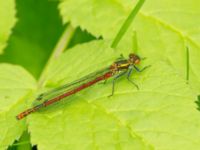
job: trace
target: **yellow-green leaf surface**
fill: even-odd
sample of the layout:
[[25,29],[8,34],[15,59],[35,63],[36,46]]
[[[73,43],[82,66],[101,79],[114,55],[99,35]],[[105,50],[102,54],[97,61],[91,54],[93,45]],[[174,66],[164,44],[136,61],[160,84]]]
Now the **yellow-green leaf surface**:
[[186,78],[186,47],[190,48],[189,49],[189,53],[190,57],[189,67],[190,81],[191,85],[199,90],[200,88],[200,60],[199,62],[200,54],[200,31],[199,26],[200,20],[198,19],[200,14],[200,1],[196,0],[186,1],[188,0],[177,0],[179,1],[167,0],[162,1],[156,0],[152,0],[146,3],[141,11],[138,15],[138,17],[135,21],[134,27],[137,31],[138,43],[141,53],[149,57],[155,58],[156,60],[161,59],[166,61],[175,68],[179,71],[184,78]]
[[[200,31],[199,26],[200,4],[200,0],[162,0],[164,1],[156,0],[146,0],[142,8],[135,19],[132,26],[122,40],[118,48],[124,50],[131,49],[134,47],[129,43],[133,37],[133,31],[135,31],[138,42],[138,51],[147,57],[155,58],[155,60],[165,60],[175,68],[176,68],[183,77],[186,78],[186,47],[189,47],[190,57],[190,79],[191,85],[200,90],[200,60],[199,62],[200,54]],[[84,0],[75,1],[71,0],[63,0],[60,4],[60,11],[63,18],[64,22],[70,21],[73,26],[80,26],[97,36],[102,35],[106,39],[113,39],[130,12],[134,7],[136,1],[128,0],[113,1],[107,0],[96,1]]]
[[34,79],[22,68],[21,67],[7,64],[1,64],[0,67],[0,120],[0,150],[4,150],[5,149],[15,141],[13,140],[19,139],[22,133],[26,128],[24,120],[20,122],[16,120],[16,115],[27,107],[27,98],[36,87],[36,85]]
[[88,31],[97,36],[103,35],[104,38],[113,38],[116,34],[127,16],[128,16],[130,11],[134,6],[136,1],[130,0],[120,0],[122,1],[116,0],[118,1],[104,0],[99,1],[83,0],[76,1],[70,0],[63,0],[60,5],[60,11],[63,18],[64,22],[68,22],[69,20],[71,22],[73,26],[78,26],[80,25],[83,29],[87,29]]
[[6,41],[7,41],[10,34],[11,34],[11,30],[14,25],[16,21],[15,14],[16,13],[15,6],[15,1],[13,0],[0,0],[0,53],[1,53],[3,49],[4,49],[6,45]]
[[[32,144],[36,144],[40,150],[54,149],[91,150],[97,149],[104,150],[112,150],[118,149],[127,150],[138,149],[136,150],[148,149],[171,150],[175,149],[178,150],[199,149],[200,139],[200,115],[195,106],[195,94],[191,91],[189,86],[185,82],[171,67],[164,62],[156,62],[148,69],[141,73],[134,72],[131,78],[139,85],[140,89],[139,91],[129,82],[125,78],[121,79],[117,82],[114,96],[108,97],[111,94],[112,80],[108,80],[105,84],[99,83],[73,96],[64,99],[57,104],[29,116],[28,121]],[[108,48],[108,44],[101,41],[77,46],[69,50],[49,66],[47,70],[46,84],[45,88],[56,87],[56,84],[61,84],[65,82],[79,78],[83,75],[102,67],[112,61],[117,57],[113,50]],[[144,60],[140,67],[148,65]]]

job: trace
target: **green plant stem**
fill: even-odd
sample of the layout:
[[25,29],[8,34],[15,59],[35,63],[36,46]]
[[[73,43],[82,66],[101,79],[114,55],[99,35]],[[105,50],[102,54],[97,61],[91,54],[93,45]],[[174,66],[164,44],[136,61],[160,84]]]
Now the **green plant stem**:
[[58,58],[68,46],[70,42],[72,37],[73,37],[75,30],[70,24],[69,24],[66,29],[63,33],[57,44],[54,49],[53,52],[50,57],[42,73],[41,74],[38,84],[38,87],[41,87],[43,84],[45,80],[46,72],[49,65],[52,61],[53,60]]
[[130,14],[123,24],[119,31],[114,39],[114,40],[111,45],[112,48],[116,48],[118,44],[122,38],[125,33],[128,29],[136,15],[140,9],[143,5],[145,1],[146,0],[139,0],[135,7],[134,8],[131,12]]
[[190,58],[189,53],[189,49],[190,48],[186,47],[186,79],[188,84],[189,82],[189,68],[190,70],[189,65],[189,60],[190,62],[189,56]]

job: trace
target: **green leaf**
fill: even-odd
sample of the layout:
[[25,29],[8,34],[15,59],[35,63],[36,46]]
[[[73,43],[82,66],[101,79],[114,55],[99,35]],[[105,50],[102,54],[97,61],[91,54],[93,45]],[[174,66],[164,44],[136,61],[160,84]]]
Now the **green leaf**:
[[[133,47],[137,48],[143,58],[145,56],[149,58],[143,62],[140,68],[150,64],[153,66],[141,73],[134,73],[132,78],[140,88],[139,92],[131,83],[124,79],[118,80],[115,89],[115,95],[109,98],[106,96],[110,95],[112,86],[112,80],[108,80],[106,84],[98,84],[75,95],[65,99],[56,105],[51,106],[28,117],[29,130],[31,134],[32,143],[37,145],[39,149],[103,149],[163,149],[167,150],[176,149],[199,149],[200,141],[200,115],[196,108],[194,101],[196,100],[196,94],[190,86],[200,89],[199,70],[199,55],[199,11],[200,2],[196,0],[189,1],[185,0],[179,1],[165,0],[161,2],[157,0],[150,0],[146,2],[134,21],[133,25],[124,36],[117,48],[118,53],[109,47],[111,42],[136,3],[131,0],[123,1],[112,1],[108,0],[98,1],[79,1],[65,0],[60,3],[60,10],[65,23],[70,21],[73,26],[80,26],[96,36],[102,35],[103,39],[108,39],[109,42],[101,41],[80,45],[69,50],[54,61],[52,61],[45,71],[45,76],[42,81],[44,88],[40,92],[63,84],[74,80],[111,64],[115,59],[119,57],[120,53],[126,54],[131,52]],[[24,121],[20,122],[16,122],[13,117],[31,104],[31,99],[34,99],[35,82],[27,73],[21,74],[12,82],[7,81],[14,73],[7,74],[5,69],[0,69],[2,75],[2,101],[0,113],[0,128],[0,143],[4,149],[16,139],[18,139],[25,128]],[[19,48],[26,50],[30,48],[34,49],[39,47],[44,44],[44,39],[52,36],[46,36],[35,45],[28,42],[24,46],[24,42],[27,36],[23,36],[23,38],[15,38],[20,41]],[[187,60],[189,59],[189,81],[190,85],[186,84],[187,68]],[[30,83],[22,90],[14,90],[13,84],[18,88],[26,83]],[[189,54],[190,58],[187,58],[186,47],[189,47]],[[17,72],[12,66],[9,70]],[[34,39],[38,40],[37,32],[33,32],[37,34]],[[52,49],[44,45],[44,49]],[[27,9],[32,7],[22,7],[26,5],[19,6]],[[10,100],[4,100],[11,96]],[[27,29],[27,34],[30,30],[31,29]],[[27,13],[23,13],[27,17]],[[49,41],[45,44],[49,45]],[[9,88],[5,87],[9,84]],[[27,27],[24,23],[24,28]],[[132,44],[134,40],[134,47]]]
[[23,110],[27,108],[27,103],[28,105],[27,99],[28,95],[36,88],[36,84],[33,78],[22,68],[21,67],[7,64],[1,64],[0,67],[0,86],[1,84],[0,93],[0,145],[0,150],[6,149],[8,146],[14,142],[14,140],[19,139],[22,133],[26,128],[24,120],[20,122],[16,120],[16,115]]
[[168,62],[172,66],[181,74],[184,79],[187,79],[187,53],[186,49],[189,48],[189,54],[190,58],[189,67],[189,83],[199,91],[200,87],[200,60],[199,62],[200,54],[200,43],[199,45],[200,37],[200,30],[198,27],[200,22],[198,18],[200,14],[200,1],[196,0],[186,1],[188,0],[181,0],[176,1],[170,0],[166,0],[162,1],[162,3],[158,0],[152,0],[146,2],[143,7],[134,23],[134,27],[137,33],[137,38],[139,47],[139,51],[144,55],[149,58],[155,58],[151,60],[164,60]]
[[[51,106],[44,110],[31,115],[28,119],[32,143],[37,144],[38,148],[43,150],[48,149],[54,150],[55,149],[114,149],[166,149],[164,150],[179,149],[185,150],[192,149],[198,149],[200,142],[200,115],[196,108],[195,102],[196,96],[186,83],[170,66],[163,62],[157,62],[145,71],[141,73],[134,73],[132,78],[140,87],[139,91],[129,82],[125,78],[118,81],[116,85],[115,96],[108,98],[111,92],[112,81],[108,80],[106,84],[98,84],[75,95],[64,99],[59,103]],[[69,50],[49,66],[45,88],[55,87],[68,81],[72,81],[98,68],[102,68],[117,57],[115,52],[108,48],[108,43],[100,41],[77,46]],[[142,66],[149,65],[147,62],[142,62]]]
[[7,43],[6,43],[11,33],[11,30],[14,25],[16,21],[15,14],[16,14],[15,5],[15,1],[13,0],[5,0],[7,1],[1,0],[0,3],[0,54],[1,54],[3,49],[6,47]]
[[[144,5],[137,15],[136,19],[134,20],[133,25],[124,36],[117,49],[124,52],[137,50],[133,49],[132,40],[135,32],[137,33],[138,47],[139,48],[138,52],[154,61],[162,60],[166,61],[174,67],[182,76],[185,80],[187,77],[187,62],[186,47],[189,47],[190,58],[189,83],[199,91],[200,87],[200,43],[199,45],[200,37],[200,31],[199,26],[200,22],[199,18],[200,14],[200,1],[196,0],[165,0],[161,2],[160,0],[149,0],[145,1]],[[64,22],[70,21],[73,26],[80,26],[84,29],[86,29],[93,34],[97,36],[102,35],[106,39],[113,39],[132,9],[133,9],[136,2],[130,0],[116,1],[105,0],[97,1],[93,1],[87,0],[83,1],[63,0],[60,5],[60,11],[63,18]]]
[[[71,103],[56,105],[50,107],[45,111],[31,115],[28,119],[29,123],[29,130],[31,133],[31,139],[33,144],[37,144],[39,149],[88,149],[116,149],[121,147],[123,149],[150,149],[149,145],[139,136],[133,131],[126,127],[118,120],[104,112],[101,108],[90,104],[84,100],[84,95],[82,98],[77,96],[71,97]],[[107,47],[109,46],[102,41],[98,42],[93,42],[78,46],[68,51],[51,64],[47,70],[49,71],[46,83],[46,87],[55,87],[55,84],[60,84],[75,79],[106,65],[113,61],[113,59],[117,57],[113,50]],[[92,93],[98,97],[100,93]],[[102,84],[96,86],[103,88]],[[104,92],[100,94],[109,94]],[[88,53],[84,53],[86,49]]]
[[131,0],[118,1],[104,0],[99,1],[83,0],[74,1],[72,0],[62,0],[59,7],[62,16],[65,23],[70,22],[74,27],[81,26],[81,28],[86,29],[93,34],[97,36],[101,36],[101,35],[105,38],[114,38],[114,37],[129,14],[132,9],[134,8],[135,2]]

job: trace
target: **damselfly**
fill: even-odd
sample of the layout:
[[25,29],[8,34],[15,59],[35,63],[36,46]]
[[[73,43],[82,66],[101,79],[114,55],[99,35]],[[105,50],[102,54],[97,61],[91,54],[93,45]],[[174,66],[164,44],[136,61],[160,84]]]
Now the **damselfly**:
[[123,57],[119,59],[109,66],[109,67],[88,75],[80,79],[68,84],[59,87],[41,94],[35,99],[38,100],[44,100],[44,102],[29,109],[28,109],[21,113],[16,116],[18,120],[22,119],[28,115],[39,110],[40,109],[46,107],[63,99],[64,98],[74,94],[95,84],[101,81],[105,81],[110,78],[113,77],[112,86],[112,92],[110,96],[112,96],[114,93],[115,81],[119,78],[125,75],[127,75],[127,79],[138,89],[139,89],[138,85],[133,82],[130,78],[131,73],[134,69],[138,72],[141,72],[150,66],[147,66],[140,70],[137,66],[140,62],[141,60],[139,56],[135,54],[131,53],[128,59],[126,59]]

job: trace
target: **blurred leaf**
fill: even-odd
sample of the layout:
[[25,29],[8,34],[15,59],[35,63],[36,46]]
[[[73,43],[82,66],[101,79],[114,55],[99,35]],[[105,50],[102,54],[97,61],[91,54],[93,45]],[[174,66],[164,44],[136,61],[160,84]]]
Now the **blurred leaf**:
[[17,146],[17,150],[32,150],[31,144],[29,143],[25,143],[25,142],[29,141],[30,143],[30,136],[28,132],[27,131],[23,133],[19,141],[19,143],[23,143],[23,144]]
[[[107,97],[111,92],[112,82],[109,80],[106,85],[102,84],[98,84],[69,98],[65,98],[66,102],[63,101],[40,112],[33,114],[28,118],[29,125],[29,130],[32,136],[31,139],[33,144],[37,144],[39,149],[43,150],[48,149],[54,150],[55,149],[111,149],[164,149],[168,150],[175,149],[198,149],[200,142],[200,133],[199,129],[200,123],[200,115],[196,108],[194,101],[196,96],[185,82],[165,63],[157,62],[149,69],[142,73],[135,73],[133,76],[140,88],[139,92],[131,83],[124,79],[119,80],[116,86],[115,96],[109,98]],[[62,81],[71,81],[88,73],[104,66],[109,62],[113,61],[113,57],[117,58],[116,54],[113,50],[108,48],[108,44],[100,41],[77,46],[69,50],[48,67],[49,74],[46,79],[46,88],[54,86]]]
[[2,52],[2,50],[6,47],[7,43],[7,41],[11,33],[11,30],[14,25],[16,21],[15,14],[16,14],[15,5],[15,1],[13,0],[0,0],[0,55]]
[[28,96],[36,87],[36,85],[35,81],[30,74],[29,74],[22,68],[21,67],[7,64],[1,64],[0,67],[0,86],[1,84],[0,93],[0,145],[0,150],[6,149],[6,148],[16,140],[19,139],[24,130],[26,129],[25,122],[23,121],[20,122],[16,120],[16,116],[18,112],[27,108],[28,101],[26,100]]
[[0,57],[1,62],[7,62],[11,63],[18,64],[24,67],[36,77],[38,77],[45,64],[64,28],[63,26],[56,7],[58,2],[51,2],[48,0],[30,0],[26,1],[22,0],[16,0],[17,8],[17,13],[18,21],[14,29],[13,28],[13,33],[9,41],[9,44],[5,51],[4,55]]

